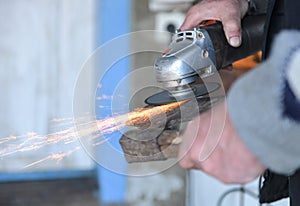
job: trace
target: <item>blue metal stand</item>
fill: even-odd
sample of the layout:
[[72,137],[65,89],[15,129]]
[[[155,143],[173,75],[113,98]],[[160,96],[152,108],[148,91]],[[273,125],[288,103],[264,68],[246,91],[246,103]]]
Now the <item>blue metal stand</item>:
[[[130,31],[131,1],[129,0],[98,0],[97,9],[97,47],[112,39],[117,37]],[[116,204],[122,204],[125,202],[127,178],[124,176],[108,170],[100,166],[97,167],[98,175],[98,181],[100,189],[99,196],[101,205]],[[107,79],[102,79],[100,84],[103,84],[102,92],[109,96],[113,94],[113,90],[121,79],[127,74],[130,67],[130,62],[126,59],[122,59],[111,67],[107,75]],[[104,158],[104,162],[110,162],[110,164],[115,164],[124,171],[127,170],[127,163],[123,160],[114,161],[113,156],[109,151],[100,151],[98,158]],[[111,111],[96,108],[96,115],[102,117],[106,117],[111,115]],[[121,150],[118,140],[118,137],[114,137],[109,143],[116,149]],[[106,108],[112,105],[108,100],[105,104]],[[129,47],[129,42],[125,46]],[[126,49],[123,44],[122,49]],[[112,134],[116,136],[121,134]],[[114,51],[106,51],[110,53]]]

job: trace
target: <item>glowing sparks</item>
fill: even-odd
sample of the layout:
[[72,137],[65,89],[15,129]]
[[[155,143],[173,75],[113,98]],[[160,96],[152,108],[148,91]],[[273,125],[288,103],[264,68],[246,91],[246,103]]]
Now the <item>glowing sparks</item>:
[[39,160],[27,165],[24,167],[22,168],[24,169],[28,168],[46,161],[49,160],[53,159],[54,160],[59,161],[63,159],[65,157],[71,154],[80,149],[80,147],[75,147],[75,148],[64,153],[57,154],[53,154],[46,157],[40,160]]
[[126,123],[126,125],[131,126],[129,125],[136,126],[142,125],[144,124],[149,126],[150,123],[151,125],[151,119],[153,119],[174,109],[187,102],[188,101],[182,101],[180,102],[176,102],[164,105],[158,106],[151,108],[146,108],[138,109],[128,114],[128,120]]
[[51,154],[24,167],[27,168],[49,160],[55,160],[59,161],[63,158],[81,149],[81,147],[77,145],[71,145],[81,139],[85,144],[89,144],[92,146],[97,146],[103,144],[113,137],[108,135],[116,131],[119,131],[127,126],[135,126],[142,127],[151,125],[151,120],[176,108],[185,103],[186,101],[178,102],[151,108],[145,108],[137,109],[127,114],[119,115],[100,120],[89,120],[89,117],[82,117],[75,119],[71,118],[55,119],[51,121],[59,125],[59,131],[44,135],[39,135],[34,132],[29,132],[25,135],[17,136],[10,136],[0,139],[0,158],[19,152],[24,152],[35,151],[41,149],[47,145],[55,145],[60,144],[73,146],[67,151],[61,151],[55,154]]
[[111,100],[114,98],[112,96],[104,95],[103,93],[103,95],[96,97],[96,100]]

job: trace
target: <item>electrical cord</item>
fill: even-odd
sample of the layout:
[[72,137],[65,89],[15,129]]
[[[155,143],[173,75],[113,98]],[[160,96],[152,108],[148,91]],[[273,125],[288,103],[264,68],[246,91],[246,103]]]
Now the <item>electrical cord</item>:
[[[249,195],[249,196],[254,198],[257,199],[260,197],[255,193],[250,190],[247,189],[242,186],[241,187],[235,188],[228,190],[221,195],[218,201],[217,206],[222,206],[224,200],[228,195],[236,192],[240,192],[240,193]],[[240,202],[240,206],[244,205],[243,204],[243,202],[244,201]]]
[[[238,192],[242,194],[242,195],[246,194],[253,198],[258,199],[259,199],[260,193],[260,189],[262,184],[262,180],[263,176],[260,176],[258,182],[258,189],[259,193],[258,196],[255,192],[251,192],[253,191],[247,189],[243,186],[237,187],[239,188],[234,188],[226,191],[222,194],[218,200],[217,206],[222,206],[224,199],[229,195],[233,193]],[[240,206],[243,206],[244,204],[244,198],[241,198],[240,202]],[[263,204],[259,202],[259,206],[262,206]],[[269,205],[271,204],[266,204]]]
[[[260,193],[262,184],[262,180],[263,176],[262,175],[259,177],[258,186],[259,196],[260,198]],[[259,202],[259,206],[262,206],[262,203]]]

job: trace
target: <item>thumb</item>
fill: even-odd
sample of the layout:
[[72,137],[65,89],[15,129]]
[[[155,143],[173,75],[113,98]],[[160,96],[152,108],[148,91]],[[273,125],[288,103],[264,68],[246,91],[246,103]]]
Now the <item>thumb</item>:
[[228,20],[224,20],[222,21],[223,27],[225,34],[226,37],[229,44],[234,47],[238,47],[240,46],[242,42],[241,25],[241,20],[239,19],[232,19]]

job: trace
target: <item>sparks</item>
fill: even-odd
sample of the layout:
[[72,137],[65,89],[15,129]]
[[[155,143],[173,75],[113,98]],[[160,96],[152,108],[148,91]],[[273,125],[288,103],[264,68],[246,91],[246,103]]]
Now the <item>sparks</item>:
[[[29,132],[25,135],[17,136],[10,136],[0,139],[0,144],[2,149],[0,149],[0,158],[19,152],[35,151],[41,149],[47,145],[55,145],[59,144],[70,145],[77,142],[79,140],[83,140],[93,146],[98,146],[108,141],[112,136],[107,137],[107,135],[116,131],[119,131],[127,126],[136,126],[151,125],[151,120],[172,110],[187,102],[188,101],[183,101],[150,108],[140,108],[126,114],[118,115],[100,120],[89,120],[87,116],[74,119],[70,118],[55,119],[51,121],[59,124],[58,131],[45,135],[39,135],[34,132]],[[75,145],[74,147],[67,151],[49,155],[39,160],[29,164],[22,168],[27,168],[49,160],[54,160],[58,161],[67,156],[68,156],[81,149],[81,147]],[[60,129],[63,125],[64,129]]]

